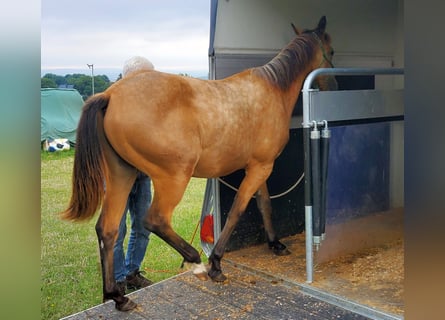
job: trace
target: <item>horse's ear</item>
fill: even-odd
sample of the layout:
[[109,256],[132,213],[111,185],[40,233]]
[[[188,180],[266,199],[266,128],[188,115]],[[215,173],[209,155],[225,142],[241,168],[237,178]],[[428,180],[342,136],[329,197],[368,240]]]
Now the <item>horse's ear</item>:
[[303,32],[301,30],[297,29],[293,23],[291,23],[291,25],[297,37],[298,36]]
[[327,16],[322,16],[320,19],[320,20],[316,29],[317,31],[317,33],[322,34],[325,32],[327,22],[326,17]]

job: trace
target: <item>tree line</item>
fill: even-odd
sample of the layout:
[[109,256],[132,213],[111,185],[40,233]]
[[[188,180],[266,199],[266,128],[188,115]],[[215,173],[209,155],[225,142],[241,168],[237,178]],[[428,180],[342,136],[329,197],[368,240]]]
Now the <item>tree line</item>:
[[[92,85],[91,76],[83,74],[68,74],[64,76],[54,74],[50,73],[46,73],[41,79],[41,88],[57,88],[62,87],[71,86],[78,91],[84,100],[85,100],[92,95]],[[106,75],[95,75],[94,78],[94,89],[95,93],[99,93],[104,91],[113,84]],[[179,73],[179,75],[187,77],[191,77],[188,73]],[[122,78],[122,74],[119,74],[116,82]]]
[[[57,88],[62,87],[71,86],[79,92],[84,100],[85,100],[92,95],[92,85],[91,76],[83,74],[69,74],[62,76],[50,73],[46,73],[41,79],[41,88]],[[94,89],[95,93],[104,92],[112,83],[106,75],[95,75],[94,78]],[[123,76],[120,74],[117,80],[118,80]]]

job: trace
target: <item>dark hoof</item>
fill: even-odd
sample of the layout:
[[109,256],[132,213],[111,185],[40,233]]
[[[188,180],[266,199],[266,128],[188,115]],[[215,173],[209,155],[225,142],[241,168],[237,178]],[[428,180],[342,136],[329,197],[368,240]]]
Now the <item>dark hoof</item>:
[[278,256],[283,256],[290,255],[291,252],[286,248],[282,249],[280,249],[272,248],[274,254]]
[[227,280],[227,277],[220,271],[209,271],[209,277],[213,280],[211,281],[218,282],[223,282]]
[[120,311],[129,311],[135,309],[137,306],[137,304],[128,298],[126,297],[124,297],[124,301],[120,303],[117,303],[116,301],[116,309]]
[[290,253],[290,252],[285,245],[278,241],[273,241],[275,242],[269,242],[269,247],[273,252],[274,254],[278,256],[282,256],[289,255]]

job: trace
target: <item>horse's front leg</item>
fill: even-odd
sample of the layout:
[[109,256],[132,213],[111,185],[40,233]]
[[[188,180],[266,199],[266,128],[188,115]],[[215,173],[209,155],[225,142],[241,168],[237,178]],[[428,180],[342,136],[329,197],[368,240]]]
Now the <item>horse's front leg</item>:
[[272,223],[271,214],[272,216],[272,210],[271,201],[266,182],[264,182],[257,191],[256,196],[256,201],[258,208],[261,213],[266,233],[268,240],[268,247],[272,250],[274,254],[281,256],[290,254],[290,252],[285,245],[280,242],[277,237],[274,229]]
[[253,194],[258,190],[259,186],[263,184],[269,176],[272,170],[273,162],[272,164],[264,165],[257,164],[256,166],[252,165],[246,170],[246,174],[240,185],[240,186],[228,215],[227,219],[216,244],[215,245],[209,258],[209,262],[211,263],[211,268],[208,274],[211,278],[213,280],[217,282],[222,282],[226,280],[226,276],[222,273],[221,266],[221,260],[224,254],[226,245],[241,216],[244,212]]
[[[122,215],[122,214],[115,215],[107,214],[107,209],[108,207],[106,199],[105,199],[100,216],[96,224],[96,229],[99,245],[101,264],[103,287],[103,298],[104,302],[110,299],[114,300],[116,308],[121,311],[128,311],[133,309],[138,305],[123,295],[126,293],[120,291],[116,284],[114,276],[114,247],[117,237],[119,225]],[[119,211],[123,213],[124,207]]]

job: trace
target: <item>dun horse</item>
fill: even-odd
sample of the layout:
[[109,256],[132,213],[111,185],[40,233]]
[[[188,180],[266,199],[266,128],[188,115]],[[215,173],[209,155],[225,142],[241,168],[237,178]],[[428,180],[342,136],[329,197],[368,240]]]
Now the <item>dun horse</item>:
[[[322,17],[315,29],[303,31],[267,64],[238,73],[225,79],[209,81],[152,71],[139,71],[117,82],[104,92],[94,95],[84,105],[77,131],[77,141],[73,172],[72,196],[67,210],[61,213],[64,219],[79,221],[91,218],[101,206],[101,211],[96,226],[101,258],[104,300],[113,299],[118,310],[126,311],[137,307],[135,303],[118,292],[113,274],[113,249],[127,198],[139,170],[151,177],[154,189],[152,204],[145,218],[145,226],[177,250],[192,265],[194,274],[200,278],[208,278],[220,282],[226,279],[221,270],[221,262],[227,241],[254,193],[263,219],[269,246],[275,254],[288,254],[286,247],[278,240],[271,223],[271,205],[266,181],[271,173],[274,162],[288,141],[290,117],[305,78],[313,69],[330,66],[333,52],[329,35],[325,33],[326,18]],[[209,258],[210,270],[204,266],[197,251],[177,234],[171,227],[172,215],[192,176],[206,178],[226,175],[238,169],[245,169],[245,176],[239,187],[225,225]],[[319,78],[319,87],[325,90],[328,82],[326,78]]]

